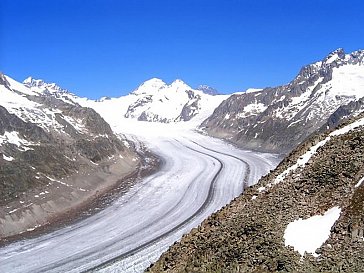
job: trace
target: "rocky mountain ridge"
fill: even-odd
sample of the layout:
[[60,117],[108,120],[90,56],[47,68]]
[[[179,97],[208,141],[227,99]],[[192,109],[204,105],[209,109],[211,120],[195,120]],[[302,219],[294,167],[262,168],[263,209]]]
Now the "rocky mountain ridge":
[[55,83],[47,83],[44,81],[40,79],[35,79],[31,77],[27,77],[23,82],[23,83],[26,87],[33,88],[34,88],[34,91],[42,91],[46,93],[53,93],[57,92],[62,93],[69,93],[69,91],[60,87],[60,86]]
[[[329,54],[321,61],[303,67],[296,77],[289,84],[246,93],[234,94],[224,101],[217,107],[212,115],[202,123],[201,129],[210,135],[226,139],[242,147],[256,150],[286,154],[329,120],[337,119],[340,111],[336,112],[340,107],[347,108],[354,107],[352,103],[357,104],[360,98],[364,97],[364,50],[359,50],[347,55],[341,48]],[[329,117],[335,113],[336,117]]]

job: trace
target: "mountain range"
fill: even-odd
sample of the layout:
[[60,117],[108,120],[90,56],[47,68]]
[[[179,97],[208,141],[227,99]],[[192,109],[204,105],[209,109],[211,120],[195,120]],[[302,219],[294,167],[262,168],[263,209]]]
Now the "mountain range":
[[238,92],[231,95],[219,95],[216,90],[206,85],[202,85],[195,89],[178,79],[169,84],[160,79],[154,78],[143,83],[128,95],[117,98],[104,97],[98,100],[91,100],[79,97],[53,83],[49,84],[41,80],[36,80],[30,77],[23,82],[24,85],[52,96],[70,103],[76,103],[86,107],[92,108],[111,124],[113,118],[166,123],[192,122],[195,127],[199,125],[199,129],[209,135],[225,139],[243,148],[283,154],[288,153],[311,134],[323,126],[337,125],[338,120],[363,110],[364,66],[364,51],[360,50],[347,54],[341,49],[337,49],[321,60],[303,67],[292,81],[285,85],[260,89],[251,88],[243,92]]
[[94,101],[82,98],[72,98],[80,104],[84,106],[93,108],[103,116],[110,124],[119,123],[118,121],[114,122],[115,118],[130,119],[142,121],[165,123],[193,122],[196,126],[209,116],[213,111],[229,95],[218,95],[213,88],[206,86],[200,86],[195,90],[181,80],[174,80],[171,84],[167,84],[160,79],[154,78],[145,82],[129,94],[118,98],[109,98]]
[[212,88],[203,85],[194,90],[181,80],[177,80],[170,84],[166,84],[162,80],[154,78],[145,82],[127,96],[97,101],[74,99],[83,106],[94,108],[99,113],[110,123],[117,123],[114,117],[132,119],[141,121],[171,123],[190,123],[201,131],[211,136],[222,138],[242,148],[275,153],[286,155],[313,133],[321,128],[334,127],[339,124],[342,119],[361,112],[364,107],[363,103],[364,91],[364,51],[360,50],[347,54],[341,49],[337,49],[321,60],[303,67],[292,81],[285,85],[260,89],[251,88],[243,92],[239,92],[229,95],[216,95],[215,91],[211,92]]

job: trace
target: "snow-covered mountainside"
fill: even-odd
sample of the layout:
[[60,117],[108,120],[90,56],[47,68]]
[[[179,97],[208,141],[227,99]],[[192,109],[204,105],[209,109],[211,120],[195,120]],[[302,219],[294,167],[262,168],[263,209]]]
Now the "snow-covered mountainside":
[[125,118],[143,121],[168,123],[179,122],[192,121],[197,125],[207,118],[222,101],[230,96],[226,95],[214,95],[206,94],[204,90],[193,89],[181,80],[176,80],[169,85],[157,78],[153,78],[143,83],[135,90],[128,95],[117,98],[105,98],[95,101],[86,99],[74,98],[77,102],[84,106],[91,107],[101,114],[109,123],[115,123],[114,120]]
[[[47,84],[41,81],[28,78],[24,84],[18,82],[0,73],[0,223],[0,238],[19,233],[46,223],[48,218],[63,210],[67,210],[73,205],[87,198],[102,185],[102,181],[113,176],[113,172],[107,168],[117,163],[121,171],[114,182],[118,181],[123,172],[128,173],[134,170],[138,161],[138,157],[133,148],[122,136],[116,136],[106,122],[92,109],[83,107],[70,99],[71,95],[65,90],[54,84]],[[94,179],[81,179],[93,173]]]
[[175,244],[150,268],[148,272],[325,272],[364,272],[364,155],[364,112],[348,122],[341,124],[339,128],[311,138],[296,149],[274,170],[225,207],[205,220],[202,224]]
[[201,126],[208,134],[227,139],[246,148],[283,153],[289,152],[316,130],[326,123],[332,114],[336,113],[334,119],[339,120],[338,113],[347,114],[347,111],[335,112],[341,107],[351,104],[346,109],[359,107],[358,100],[364,96],[364,51],[360,50],[346,55],[342,49],[338,49],[330,54],[321,61],[303,67],[295,79],[286,85],[233,95],[223,102]]

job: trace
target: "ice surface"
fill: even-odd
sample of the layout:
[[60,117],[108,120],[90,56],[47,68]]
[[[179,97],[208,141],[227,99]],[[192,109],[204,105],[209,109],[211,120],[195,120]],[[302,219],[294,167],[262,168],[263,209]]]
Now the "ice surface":
[[264,89],[254,88],[249,88],[244,91],[234,92],[233,95],[238,95],[248,93],[256,93],[263,90]]
[[[141,122],[110,115],[106,105],[99,108],[95,107],[106,120],[110,123],[116,134],[126,134],[129,139],[137,142],[142,140],[151,151],[163,158],[164,164],[159,172],[145,178],[109,207],[99,213],[70,226],[40,237],[9,245],[0,249],[0,272],[35,272],[42,271],[77,272],[84,271],[120,255],[126,255],[116,263],[107,267],[102,271],[141,272],[152,262],[156,261],[160,255],[164,251],[184,234],[203,221],[206,217],[220,208],[242,192],[244,187],[256,183],[260,176],[266,173],[278,163],[278,158],[273,155],[243,151],[220,140],[194,133],[194,122],[164,124]],[[126,256],[132,250],[134,254]],[[106,104],[111,102],[105,99]]]

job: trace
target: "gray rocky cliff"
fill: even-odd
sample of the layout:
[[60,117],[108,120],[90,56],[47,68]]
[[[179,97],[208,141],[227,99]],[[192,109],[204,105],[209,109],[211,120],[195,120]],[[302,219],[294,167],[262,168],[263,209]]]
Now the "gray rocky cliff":
[[260,91],[233,95],[223,102],[217,107],[212,115],[199,126],[210,135],[226,139],[242,147],[255,150],[285,154],[289,152],[315,131],[325,124],[333,113],[341,107],[359,99],[364,96],[364,91],[348,80],[347,85],[348,92],[343,92],[338,84],[341,79],[350,78],[353,73],[357,76],[356,80],[360,81],[360,77],[364,63],[364,50],[356,51],[350,54],[345,54],[341,48],[327,55],[322,61],[303,67],[295,78],[289,84],[271,88],[266,88]]
[[52,181],[48,178],[57,179],[67,177],[80,171],[94,168],[100,162],[106,161],[115,156],[123,155],[127,158],[133,156],[137,157],[132,145],[114,134],[109,125],[99,114],[92,109],[83,107],[73,101],[64,99],[61,95],[67,91],[53,84],[47,84],[39,80],[31,80],[25,87],[41,87],[42,93],[25,93],[13,88],[4,75],[0,74],[0,86],[4,87],[16,97],[26,99],[29,103],[29,107],[22,105],[17,106],[17,101],[11,102],[11,109],[0,105],[0,184],[1,205],[7,203],[23,193],[36,188],[41,188]]

